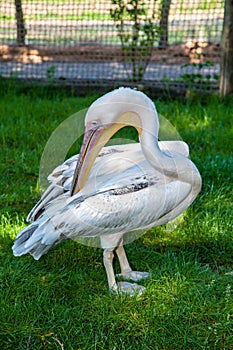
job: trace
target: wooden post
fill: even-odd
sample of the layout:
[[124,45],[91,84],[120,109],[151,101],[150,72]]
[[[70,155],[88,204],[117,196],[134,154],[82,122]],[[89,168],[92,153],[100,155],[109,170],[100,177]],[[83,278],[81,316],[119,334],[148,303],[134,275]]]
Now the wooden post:
[[220,96],[225,96],[233,93],[233,0],[225,0],[224,20],[222,36],[221,45],[221,63],[220,84],[219,88],[220,90]]
[[25,45],[25,41],[26,31],[24,23],[23,12],[22,8],[22,4],[21,0],[15,0],[16,17],[17,31],[17,44],[21,45]]
[[171,3],[171,0],[162,0],[162,5],[160,15],[160,22],[159,26],[160,26],[159,42],[158,47],[161,48],[166,48],[168,45],[168,20]]

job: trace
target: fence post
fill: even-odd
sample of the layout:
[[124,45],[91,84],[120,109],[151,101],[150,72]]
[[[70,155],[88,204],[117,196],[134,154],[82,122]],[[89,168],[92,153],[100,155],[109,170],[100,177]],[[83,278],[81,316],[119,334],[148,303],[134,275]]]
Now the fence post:
[[233,0],[225,0],[224,19],[223,30],[222,34],[221,47],[221,64],[220,85],[219,87],[220,91],[220,96],[228,95],[233,93]]
[[168,20],[171,3],[171,0],[162,0],[162,4],[160,12],[160,22],[159,27],[160,25],[160,31],[158,47],[161,48],[166,48],[168,45]]
[[25,41],[26,31],[24,23],[23,12],[22,8],[22,4],[21,0],[15,0],[16,19],[17,31],[17,44],[21,45],[25,45]]

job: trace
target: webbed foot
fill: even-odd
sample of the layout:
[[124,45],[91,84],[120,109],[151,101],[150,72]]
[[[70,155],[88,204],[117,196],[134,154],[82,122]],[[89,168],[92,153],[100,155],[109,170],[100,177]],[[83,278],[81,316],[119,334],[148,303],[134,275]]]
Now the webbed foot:
[[150,278],[150,273],[146,272],[136,271],[132,271],[131,269],[131,271],[123,273],[118,274],[115,276],[120,277],[124,279],[128,279],[133,281],[137,281],[148,278],[149,276]]
[[117,285],[118,287],[117,292],[120,293],[129,294],[130,296],[137,295],[141,295],[146,288],[143,286],[139,285],[135,283],[123,282],[118,282]]

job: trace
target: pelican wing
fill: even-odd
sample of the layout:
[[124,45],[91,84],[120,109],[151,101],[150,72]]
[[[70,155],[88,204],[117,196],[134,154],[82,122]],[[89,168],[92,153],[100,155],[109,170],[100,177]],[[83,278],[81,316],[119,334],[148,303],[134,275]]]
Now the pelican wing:
[[[77,195],[71,197],[66,193],[55,199],[47,205],[41,217],[18,235],[13,248],[15,255],[21,255],[29,252],[37,259],[53,246],[68,238],[74,239],[85,238],[89,240],[108,235],[130,232],[141,229],[147,229],[158,224],[164,216],[170,212],[189,195],[191,187],[190,184],[182,183],[178,181],[169,181],[165,182],[158,174],[151,175],[148,168],[147,174],[142,177],[140,173],[133,177],[123,186],[119,183],[114,185],[114,178],[103,189],[91,194],[81,196]],[[132,172],[130,168],[128,175]]]

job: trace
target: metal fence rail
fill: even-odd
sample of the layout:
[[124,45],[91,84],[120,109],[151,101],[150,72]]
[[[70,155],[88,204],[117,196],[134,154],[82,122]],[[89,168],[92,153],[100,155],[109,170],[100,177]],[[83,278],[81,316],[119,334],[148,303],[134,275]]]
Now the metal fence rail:
[[[147,0],[78,0],[14,0],[6,0],[0,3],[0,75],[6,77],[14,77],[24,79],[35,79],[46,82],[63,83],[85,85],[117,85],[127,82],[133,84],[138,83],[150,86],[159,86],[163,87],[189,85],[199,88],[213,89],[218,86],[220,53],[220,41],[223,23],[224,5],[224,0],[161,0],[157,1]],[[121,8],[122,15],[118,15]]]

